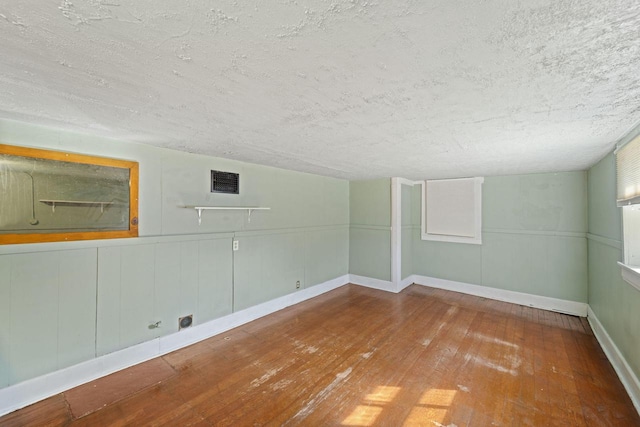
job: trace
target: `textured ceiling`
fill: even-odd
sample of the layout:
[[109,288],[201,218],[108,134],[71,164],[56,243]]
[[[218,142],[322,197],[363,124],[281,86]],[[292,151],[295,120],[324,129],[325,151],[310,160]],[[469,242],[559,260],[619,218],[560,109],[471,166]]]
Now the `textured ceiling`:
[[398,176],[417,179],[586,169],[612,148],[614,141],[640,119],[640,2],[636,0],[514,0],[278,1],[61,0],[5,0],[0,6],[0,111],[2,117],[193,152],[349,179]]

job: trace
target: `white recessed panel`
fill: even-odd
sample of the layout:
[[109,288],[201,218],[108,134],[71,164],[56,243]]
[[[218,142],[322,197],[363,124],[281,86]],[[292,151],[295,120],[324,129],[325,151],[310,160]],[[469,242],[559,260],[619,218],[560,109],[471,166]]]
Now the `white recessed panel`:
[[454,180],[447,180],[427,181],[426,201],[427,233],[434,234],[467,237],[475,237],[475,199],[474,195],[475,181],[471,179],[458,179]]
[[465,178],[461,179],[437,180],[424,181],[422,229],[422,239],[451,242],[481,244],[482,215],[481,200],[482,196],[481,191],[483,178]]

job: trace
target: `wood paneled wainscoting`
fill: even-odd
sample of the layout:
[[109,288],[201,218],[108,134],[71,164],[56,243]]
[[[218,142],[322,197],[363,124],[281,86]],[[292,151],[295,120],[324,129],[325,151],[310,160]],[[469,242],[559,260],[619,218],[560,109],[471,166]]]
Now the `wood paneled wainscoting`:
[[462,294],[413,285],[398,294],[349,285],[172,353],[79,387],[0,418],[0,426],[27,425],[188,425],[217,426],[290,425],[371,426],[375,425],[474,426],[502,425],[561,426],[640,425],[640,418],[585,319]]

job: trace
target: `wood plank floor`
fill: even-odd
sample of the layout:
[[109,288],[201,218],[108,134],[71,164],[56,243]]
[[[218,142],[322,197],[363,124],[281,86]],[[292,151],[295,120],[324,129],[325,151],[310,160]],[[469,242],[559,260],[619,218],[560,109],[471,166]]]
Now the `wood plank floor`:
[[[62,425],[87,426],[151,425],[244,426],[268,425],[357,426],[468,426],[640,426],[640,418],[584,319],[456,293],[413,285],[397,295],[353,285],[349,285],[163,357],[159,367],[176,371],[159,380],[112,403],[87,411],[87,402],[75,402],[77,396],[95,399],[91,391],[103,387],[110,390],[122,380],[130,384],[135,371],[126,370],[0,418],[1,426]],[[72,409],[77,405],[89,414],[77,418]]]

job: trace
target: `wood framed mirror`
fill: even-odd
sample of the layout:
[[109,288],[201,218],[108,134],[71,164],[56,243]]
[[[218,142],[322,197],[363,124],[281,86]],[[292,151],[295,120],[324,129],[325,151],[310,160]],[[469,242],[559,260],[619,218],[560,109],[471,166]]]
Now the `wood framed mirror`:
[[0,244],[9,244],[138,237],[138,191],[139,167],[138,162],[55,151],[14,146],[0,144]]

